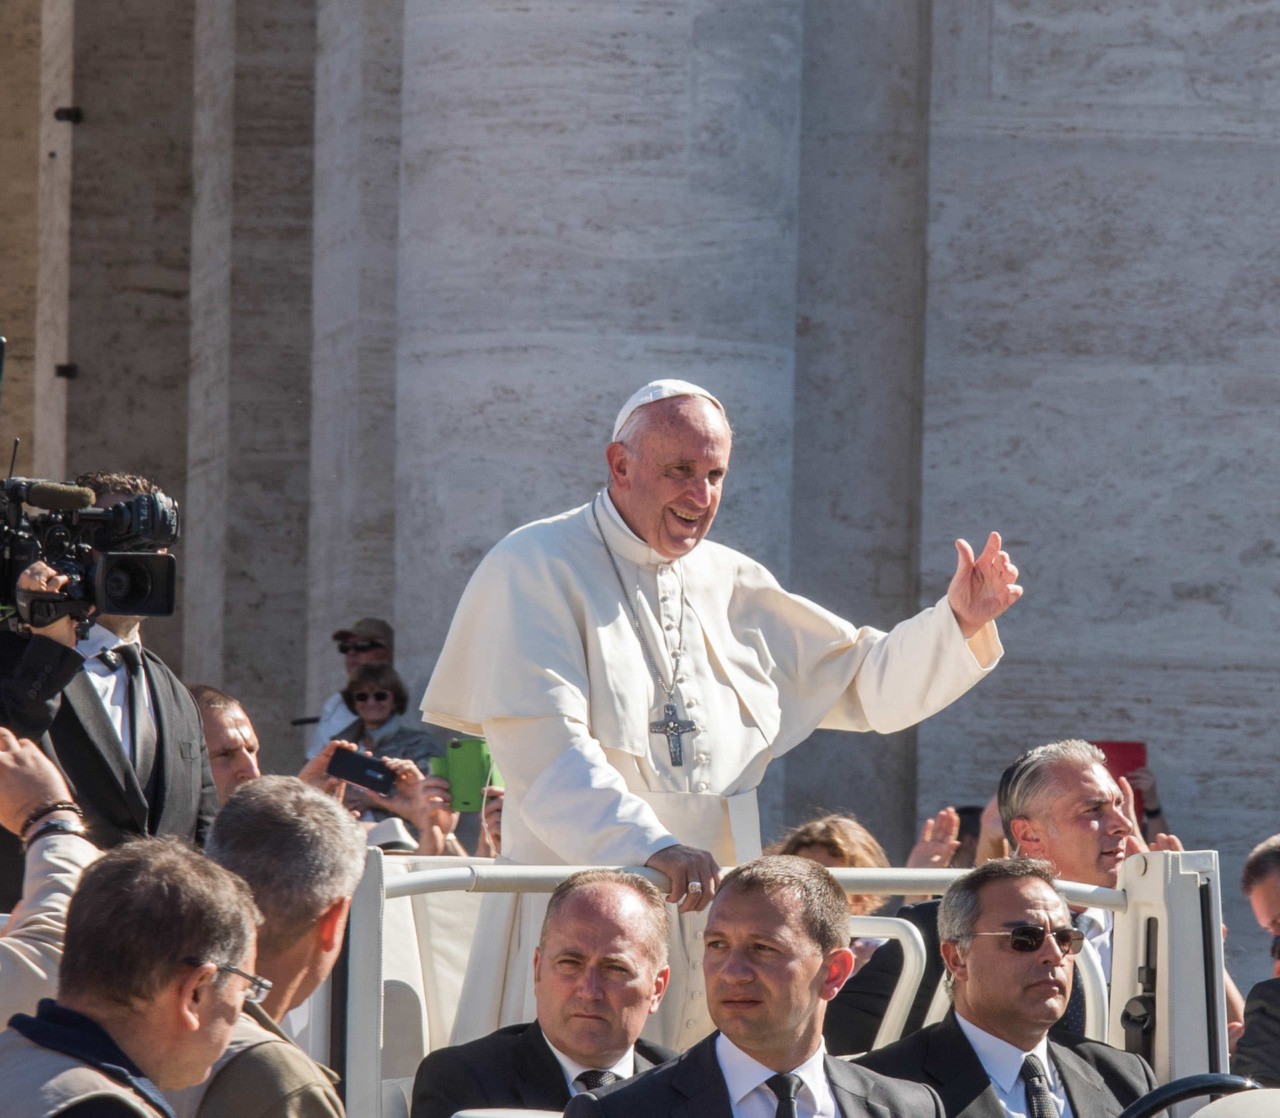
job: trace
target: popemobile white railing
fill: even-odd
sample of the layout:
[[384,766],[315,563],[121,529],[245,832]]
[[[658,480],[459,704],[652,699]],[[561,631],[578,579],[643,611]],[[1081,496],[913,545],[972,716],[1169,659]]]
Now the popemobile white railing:
[[[486,930],[476,926],[480,895],[489,892],[548,892],[579,867],[518,866],[481,859],[390,857],[373,848],[352,905],[345,966],[312,999],[298,1038],[311,1055],[342,1073],[348,1113],[376,1118],[405,1117],[414,1070],[425,1052],[450,1043],[460,985],[472,941],[483,944]],[[1115,912],[1110,998],[1099,959],[1090,945],[1078,956],[1077,979],[1086,985],[1086,1033],[1124,1048],[1126,1041],[1126,1007],[1149,1015],[1148,1055],[1160,1082],[1199,1072],[1228,1070],[1222,975],[1221,910],[1215,851],[1141,854],[1124,861],[1117,890],[1059,881],[1060,889],[1071,904]],[[925,967],[925,947],[917,929],[907,921],[881,917],[851,917],[851,935],[899,939],[904,951],[904,972],[887,1010],[875,1047],[898,1037]],[[886,895],[940,894],[963,870],[833,870],[847,892]],[[928,1020],[940,1019],[947,1004],[941,989],[933,998]],[[652,869],[629,867],[666,891],[666,878]],[[1193,1112],[1199,1104],[1187,1103],[1175,1109],[1180,1118]],[[1128,1030],[1136,1043],[1139,1031],[1130,1019]]]

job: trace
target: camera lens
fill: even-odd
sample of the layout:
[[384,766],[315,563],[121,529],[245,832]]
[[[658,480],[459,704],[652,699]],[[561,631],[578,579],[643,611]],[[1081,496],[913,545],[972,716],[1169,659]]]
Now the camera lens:
[[145,608],[151,597],[153,589],[153,580],[147,567],[141,563],[123,561],[115,563],[105,575],[103,586],[106,600],[102,604],[103,612],[126,615]]

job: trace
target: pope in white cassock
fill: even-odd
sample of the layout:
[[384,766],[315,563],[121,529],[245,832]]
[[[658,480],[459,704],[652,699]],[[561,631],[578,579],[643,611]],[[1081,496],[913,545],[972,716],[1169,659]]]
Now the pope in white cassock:
[[[721,865],[737,864],[761,853],[756,791],[768,764],[821,728],[890,733],[913,725],[953,702],[995,665],[1002,652],[993,621],[1021,595],[1016,572],[993,532],[979,558],[961,539],[956,572],[944,600],[886,633],[850,623],[781,588],[769,572],[744,555],[704,539],[717,513],[733,438],[722,405],[705,390],[683,381],[662,380],[644,386],[622,407],[606,454],[610,483],[589,505],[515,530],[488,553],[465,590],[423,701],[425,720],[487,738],[506,785],[502,843],[504,859],[526,864],[648,865],[668,876],[681,915],[704,910],[718,884]],[[535,1016],[530,962],[546,900],[542,895],[494,894],[484,900],[454,1036],[456,1043]],[[671,980],[652,1033],[658,1042],[683,1049],[712,1030],[702,990],[700,916],[684,915],[674,923]]]

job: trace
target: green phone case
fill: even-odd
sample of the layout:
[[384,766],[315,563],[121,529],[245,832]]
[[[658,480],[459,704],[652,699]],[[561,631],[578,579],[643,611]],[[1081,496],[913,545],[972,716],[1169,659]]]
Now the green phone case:
[[443,775],[449,782],[454,811],[477,812],[483,809],[484,803],[483,789],[486,785],[503,787],[502,779],[493,764],[487,742],[480,738],[460,738],[449,742],[444,760],[446,772],[436,772],[436,759],[432,759],[433,775]]

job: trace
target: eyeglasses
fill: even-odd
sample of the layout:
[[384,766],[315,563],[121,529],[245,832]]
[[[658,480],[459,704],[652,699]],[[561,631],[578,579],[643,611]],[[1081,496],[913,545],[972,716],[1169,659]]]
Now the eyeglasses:
[[[273,987],[273,983],[266,979],[249,973],[230,964],[214,964],[218,972],[223,972],[236,975],[245,979],[249,984],[245,992],[245,1000],[254,1003],[261,1003]],[[195,967],[205,965],[202,961],[193,957],[189,957],[182,960],[184,964]]]
[[377,702],[384,702],[391,698],[391,693],[385,690],[378,690],[371,692],[363,691],[355,692],[352,697],[355,703],[365,703],[371,699]]
[[351,652],[363,653],[372,650],[386,647],[380,642],[371,640],[356,640],[358,641],[343,642],[339,643],[337,647],[340,654],[345,655]]
[[974,936],[999,936],[1008,938],[1010,946],[1014,951],[1028,953],[1039,950],[1044,943],[1046,936],[1051,934],[1061,953],[1073,955],[1079,954],[1086,936],[1076,928],[1064,927],[1047,930],[1043,926],[1029,924],[1017,926],[1007,931],[977,932],[969,933]]

